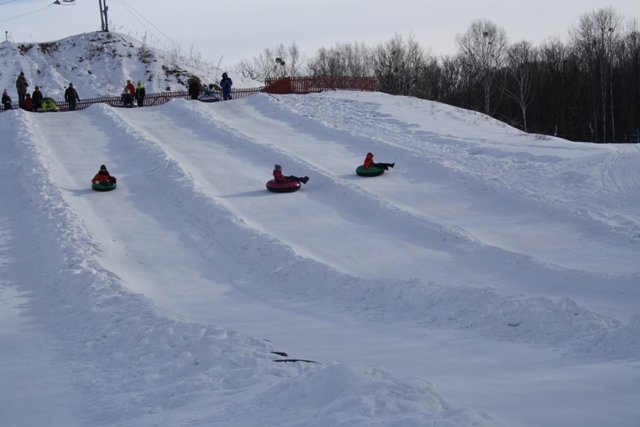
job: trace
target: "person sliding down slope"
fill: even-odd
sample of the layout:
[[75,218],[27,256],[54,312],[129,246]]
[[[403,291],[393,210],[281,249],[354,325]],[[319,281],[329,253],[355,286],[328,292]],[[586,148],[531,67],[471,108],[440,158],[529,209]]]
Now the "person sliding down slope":
[[304,184],[308,183],[309,177],[307,176],[301,178],[291,175],[285,177],[282,173],[282,168],[280,165],[276,164],[274,167],[273,175],[276,182],[280,182],[281,183],[294,181],[301,182]]
[[370,151],[366,156],[363,166],[365,169],[374,168],[378,168],[386,170],[388,170],[390,166],[392,169],[395,165],[395,163],[375,163],[373,160],[374,155]]

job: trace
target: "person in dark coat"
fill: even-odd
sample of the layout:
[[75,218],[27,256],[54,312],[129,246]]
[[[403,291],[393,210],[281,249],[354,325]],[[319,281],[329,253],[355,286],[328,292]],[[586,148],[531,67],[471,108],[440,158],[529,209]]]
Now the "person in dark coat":
[[125,107],[134,107],[134,103],[133,102],[134,98],[131,94],[127,87],[125,87],[122,93],[121,98],[122,106]]
[[18,94],[19,109],[20,108],[24,108],[24,100],[26,96],[28,84],[25,77],[23,72],[21,72],[17,80],[16,81],[16,87]]
[[138,107],[143,107],[145,95],[146,95],[145,87],[143,85],[141,81],[138,81],[138,84],[136,88],[136,95],[137,103]]
[[76,108],[76,101],[80,99],[72,83],[70,83],[68,88],[66,89],[65,94],[65,101],[67,101],[69,106],[69,111],[74,111]]
[[225,100],[230,100],[232,99],[231,94],[231,89],[233,84],[232,80],[228,77],[227,73],[223,73],[222,77],[223,77],[221,81],[220,82],[220,87],[222,88],[223,98]]
[[41,106],[43,96],[37,85],[32,95],[32,97],[33,111],[37,111]]
[[2,95],[1,101],[3,106],[5,110],[11,110],[12,108],[12,102],[10,97],[5,89]]
[[192,100],[198,99],[198,98],[200,94],[200,85],[198,81],[194,78],[191,78],[188,83],[188,92]]

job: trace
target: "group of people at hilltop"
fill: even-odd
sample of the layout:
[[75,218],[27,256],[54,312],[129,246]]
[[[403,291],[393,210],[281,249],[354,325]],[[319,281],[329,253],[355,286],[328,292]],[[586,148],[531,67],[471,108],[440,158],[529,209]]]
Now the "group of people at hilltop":
[[[188,82],[188,92],[192,100],[198,99],[201,94],[205,96],[211,95],[216,92],[216,84],[212,83],[207,86],[202,87],[200,80],[196,78],[191,78]],[[232,100],[231,91],[233,82],[226,72],[222,74],[222,78],[217,89],[222,91],[223,100]]]
[[[51,109],[58,112],[58,107],[52,98],[43,95],[37,85],[32,95],[28,93],[28,83],[22,71],[16,81],[16,87],[18,95],[18,107],[29,111],[33,111]],[[189,79],[188,86],[188,90],[192,99],[198,99],[201,94],[207,95],[214,94],[216,90],[222,90],[223,100],[232,100],[231,91],[233,84],[231,79],[225,71],[222,76],[219,86],[212,83],[203,90],[199,79],[195,78]],[[134,86],[131,80],[129,79],[121,95],[121,99],[124,106],[134,106],[143,107],[146,94],[146,90],[141,80],[137,81],[137,86]],[[77,103],[80,99],[77,91],[71,82],[65,91],[65,100],[68,104],[70,112],[75,110]],[[5,89],[2,95],[2,105],[5,110],[9,110],[13,108],[11,98]]]
[[[27,111],[38,111],[39,109],[45,111],[49,110],[58,111],[56,103],[52,98],[42,94],[39,86],[35,86],[35,89],[32,94],[27,93],[29,85],[22,71],[16,81],[16,87],[18,95],[18,107]],[[65,92],[65,100],[69,105],[69,110],[76,110],[76,102],[80,99],[78,93],[71,82]],[[2,104],[4,109],[8,110],[12,109],[12,100],[5,89],[2,96]]]
[[[137,83],[137,86],[134,86],[131,80],[129,79],[121,95],[121,101],[123,102],[123,106],[128,107],[132,107],[136,105],[139,107],[143,107],[146,94],[146,90],[140,79]],[[134,99],[136,102],[134,105]]]

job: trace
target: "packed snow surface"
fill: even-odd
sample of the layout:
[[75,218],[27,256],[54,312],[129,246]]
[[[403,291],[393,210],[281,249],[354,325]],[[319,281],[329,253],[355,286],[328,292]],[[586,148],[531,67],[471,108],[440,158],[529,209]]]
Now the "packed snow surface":
[[[16,110],[0,114],[1,158],[0,172],[0,424],[10,426],[278,426],[282,427],[367,426],[638,426],[640,416],[640,151],[637,145],[599,145],[526,134],[483,115],[424,100],[373,93],[334,92],[300,96],[255,95],[244,99],[212,104],[179,100],[153,108],[119,109],[99,104],[77,112],[40,114]],[[286,174],[311,177],[298,193],[274,194],[264,188],[277,162]],[[377,178],[363,178],[354,173],[368,152],[396,166]],[[106,193],[91,191],[90,181],[102,163],[118,178],[117,190]]]

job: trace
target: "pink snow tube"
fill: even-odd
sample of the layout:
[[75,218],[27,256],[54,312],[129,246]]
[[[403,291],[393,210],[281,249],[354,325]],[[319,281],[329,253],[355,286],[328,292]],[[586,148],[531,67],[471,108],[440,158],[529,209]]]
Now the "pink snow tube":
[[287,193],[294,192],[300,189],[301,185],[300,183],[296,181],[278,182],[274,180],[271,180],[266,183],[266,188],[270,191],[278,193]]

